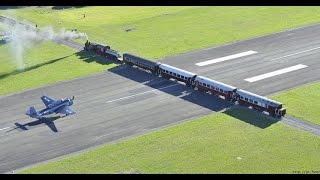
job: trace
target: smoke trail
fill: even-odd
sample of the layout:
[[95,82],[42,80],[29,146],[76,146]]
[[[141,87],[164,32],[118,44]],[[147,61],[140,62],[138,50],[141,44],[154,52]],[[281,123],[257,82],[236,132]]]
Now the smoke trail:
[[9,37],[6,41],[11,44],[10,46],[11,52],[15,60],[15,64],[17,65],[17,68],[21,70],[25,68],[25,66],[23,62],[23,56],[26,50],[31,48],[43,42],[48,41],[53,41],[57,43],[62,43],[60,42],[65,41],[82,38],[87,39],[88,39],[87,35],[84,33],[79,32],[75,31],[66,31],[65,29],[61,29],[60,32],[56,33],[51,26],[46,27],[41,29],[37,29],[27,25],[27,26],[20,24],[15,24],[13,29]]

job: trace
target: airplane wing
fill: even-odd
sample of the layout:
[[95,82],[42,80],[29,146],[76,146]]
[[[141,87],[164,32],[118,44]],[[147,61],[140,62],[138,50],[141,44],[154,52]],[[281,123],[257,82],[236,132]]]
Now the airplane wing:
[[61,109],[59,109],[55,112],[58,113],[64,114],[68,115],[75,114],[75,111],[74,111],[70,108],[67,106],[66,106]]
[[42,96],[41,99],[46,106],[47,108],[49,104],[56,102],[57,101],[51,98],[46,96]]

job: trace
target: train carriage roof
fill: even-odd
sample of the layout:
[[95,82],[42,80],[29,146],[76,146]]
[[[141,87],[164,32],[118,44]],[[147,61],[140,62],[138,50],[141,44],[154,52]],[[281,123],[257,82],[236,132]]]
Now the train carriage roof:
[[193,73],[177,68],[166,64],[161,64],[159,67],[166,70],[182,75],[186,77],[192,77],[196,75],[197,74]]
[[201,82],[212,85],[219,88],[230,91],[232,91],[238,88],[236,88],[236,87],[222,83],[223,82],[220,82],[207,78],[203,76],[197,76],[195,79]]
[[123,53],[124,60],[126,58],[124,57],[129,57],[134,58],[135,61],[140,62],[146,65],[151,66],[153,67],[158,65],[159,64],[161,63],[151,61],[151,60],[146,59],[129,53]]
[[275,101],[259,95],[243,90],[239,89],[241,90],[237,90],[237,94],[239,94],[239,95],[253,100],[258,102],[262,102],[269,105],[274,106],[278,106],[282,104],[282,103]]

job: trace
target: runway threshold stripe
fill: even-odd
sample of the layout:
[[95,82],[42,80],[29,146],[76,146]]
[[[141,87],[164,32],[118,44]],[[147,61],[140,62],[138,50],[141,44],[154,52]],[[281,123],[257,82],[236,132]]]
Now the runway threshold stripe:
[[249,50],[251,51],[248,51],[236,54],[223,57],[219,58],[206,61],[198,63],[195,64],[198,66],[204,66],[220,62],[229,60],[242,57],[258,53],[255,51]]
[[264,79],[268,78],[282,74],[290,72],[304,68],[308,67],[308,66],[301,64],[293,66],[286,68],[282,69],[268,73],[264,74],[249,78],[245,79],[245,81],[252,82],[258,81]]
[[155,91],[171,87],[179,85],[180,84],[174,84],[172,85],[171,85],[160,88],[148,91],[136,94],[128,96],[113,100],[108,101],[107,103],[109,103],[119,101],[126,99],[128,99],[136,96],[145,94]]

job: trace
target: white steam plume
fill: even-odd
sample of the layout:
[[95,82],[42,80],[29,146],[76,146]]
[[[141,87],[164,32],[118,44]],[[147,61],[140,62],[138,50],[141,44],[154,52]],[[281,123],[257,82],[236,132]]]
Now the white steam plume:
[[23,58],[24,52],[28,49],[34,47],[34,46],[46,41],[54,41],[57,43],[62,43],[62,41],[77,39],[81,38],[88,39],[87,35],[84,33],[79,32],[75,31],[66,31],[65,29],[61,29],[58,33],[54,32],[53,28],[49,26],[41,29],[37,29],[30,26],[27,26],[19,24],[15,24],[15,25],[9,37],[6,41],[11,44],[11,51],[18,69],[24,69]]

